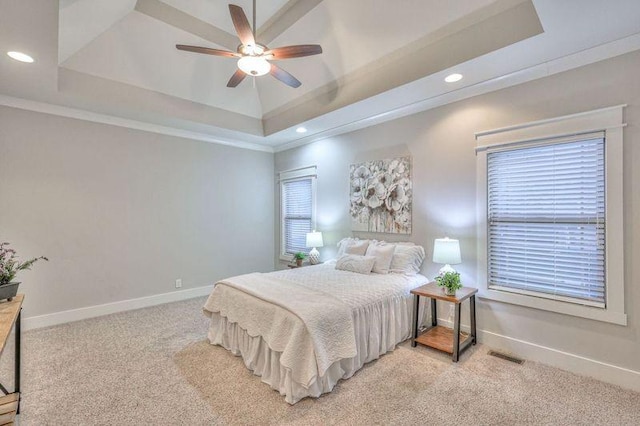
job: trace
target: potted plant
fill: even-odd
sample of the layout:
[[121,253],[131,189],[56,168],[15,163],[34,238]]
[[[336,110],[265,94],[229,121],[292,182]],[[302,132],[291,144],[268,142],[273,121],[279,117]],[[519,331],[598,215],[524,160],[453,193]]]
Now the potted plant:
[[306,254],[302,252],[298,252],[294,254],[294,258],[297,266],[299,267],[302,266],[302,263],[306,257]]
[[29,270],[33,264],[40,260],[48,261],[48,258],[42,256],[21,262],[17,259],[16,251],[8,247],[10,243],[4,242],[0,244],[0,300],[6,299],[11,300],[17,293],[19,282],[12,282],[19,271],[25,270]]
[[462,286],[460,278],[460,274],[457,272],[445,272],[445,273],[434,278],[439,286],[443,287],[443,291],[448,295],[455,296],[457,290],[463,287]]

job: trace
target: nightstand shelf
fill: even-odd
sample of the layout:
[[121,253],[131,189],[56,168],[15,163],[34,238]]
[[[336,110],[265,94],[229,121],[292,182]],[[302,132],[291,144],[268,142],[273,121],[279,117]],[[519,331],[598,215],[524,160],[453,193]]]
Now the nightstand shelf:
[[0,397],[0,425],[5,426],[14,425],[14,423],[17,413],[19,401],[19,393],[12,393],[7,395]]
[[[414,340],[416,342],[453,355],[453,345],[454,337],[453,330],[447,327],[441,326],[433,326],[422,333]],[[466,340],[470,339],[470,335],[461,331],[460,336],[460,346],[465,348],[468,344]]]
[[[460,353],[472,345],[476,345],[476,330],[475,297],[478,289],[466,287],[459,289],[454,296],[446,295],[436,283],[430,283],[410,291],[414,296],[414,307],[411,346],[415,347],[418,343],[450,354],[454,362],[458,361]],[[453,329],[437,325],[437,300],[447,301],[455,304],[455,313]],[[419,334],[419,296],[431,298],[431,326]],[[460,331],[460,317],[461,303],[469,298],[470,304],[470,333],[468,334]]]

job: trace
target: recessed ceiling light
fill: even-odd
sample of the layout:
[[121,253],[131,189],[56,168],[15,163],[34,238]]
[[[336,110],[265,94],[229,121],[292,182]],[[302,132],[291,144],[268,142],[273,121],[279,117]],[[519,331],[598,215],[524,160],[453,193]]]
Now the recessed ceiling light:
[[296,130],[297,133],[306,133],[307,131],[308,130],[304,127],[298,127]]
[[7,55],[13,59],[22,62],[29,63],[33,63],[34,59],[30,56],[21,52],[14,51],[10,51],[6,53],[8,54]]
[[445,80],[446,82],[451,83],[459,81],[464,77],[462,75],[458,73],[454,73],[446,77]]

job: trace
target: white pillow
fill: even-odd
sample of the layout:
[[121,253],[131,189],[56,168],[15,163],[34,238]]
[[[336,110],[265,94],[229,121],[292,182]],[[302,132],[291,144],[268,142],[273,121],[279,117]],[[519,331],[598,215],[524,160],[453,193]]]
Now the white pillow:
[[363,274],[370,274],[372,270],[376,260],[376,258],[372,256],[363,256],[347,254],[337,259],[335,269],[348,271]]
[[345,249],[348,245],[353,244],[353,242],[359,241],[359,239],[357,238],[347,237],[340,240],[337,244],[338,249],[337,253],[337,257],[340,257],[345,254]]
[[366,252],[366,256],[373,256],[376,260],[373,269],[373,273],[385,274],[389,273],[389,270],[394,253],[395,249],[395,245],[391,244],[375,244],[371,243],[368,247]]
[[369,245],[369,240],[357,240],[351,242],[345,246],[344,254],[348,254],[364,256],[366,254],[367,248]]
[[399,273],[409,275],[414,275],[418,273],[425,257],[425,252],[422,246],[398,244],[395,248],[394,254],[388,271],[395,273]]

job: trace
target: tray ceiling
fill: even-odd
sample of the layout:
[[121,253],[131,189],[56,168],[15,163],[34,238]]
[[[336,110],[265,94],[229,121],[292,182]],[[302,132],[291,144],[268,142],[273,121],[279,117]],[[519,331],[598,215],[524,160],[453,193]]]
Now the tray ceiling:
[[[276,146],[310,137],[293,131],[301,122],[316,134],[390,112],[486,82],[640,33],[640,1],[618,0],[613,4],[596,0],[464,0],[444,2],[440,0],[404,0],[398,3],[385,0],[257,0],[257,40],[272,47],[296,44],[321,44],[323,55],[282,61],[277,64],[301,80],[302,86],[295,90],[268,76],[247,79],[233,90],[225,84],[236,68],[234,59],[193,54],[175,49],[175,44],[190,44],[234,51],[239,43],[232,24],[226,2],[210,0],[64,0],[43,4],[37,0],[4,3],[0,21],[0,48],[7,50],[21,43],[36,56],[38,69],[18,74],[14,63],[0,59],[0,72],[10,77],[0,82],[0,93],[191,131],[226,140]],[[452,71],[461,71],[466,78],[452,86],[442,82],[442,77]],[[251,19],[252,0],[234,0]]]

